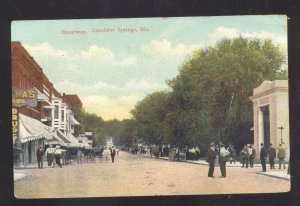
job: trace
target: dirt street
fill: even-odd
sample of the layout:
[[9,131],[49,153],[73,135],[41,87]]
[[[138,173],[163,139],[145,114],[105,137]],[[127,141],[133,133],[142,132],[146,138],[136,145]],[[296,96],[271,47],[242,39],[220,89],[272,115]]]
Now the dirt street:
[[227,178],[219,178],[220,174],[220,168],[215,167],[215,174],[216,178],[207,178],[208,167],[204,165],[199,165],[181,162],[172,162],[120,152],[116,158],[115,163],[88,163],[80,165],[75,164],[59,168],[30,169],[22,170],[27,173],[27,177],[15,182],[15,196],[22,199],[31,198],[59,198],[82,197],[124,196],[142,196],[165,195],[215,194],[260,193],[287,192],[290,188],[290,182],[285,180],[264,176],[256,173],[262,168],[227,168]]

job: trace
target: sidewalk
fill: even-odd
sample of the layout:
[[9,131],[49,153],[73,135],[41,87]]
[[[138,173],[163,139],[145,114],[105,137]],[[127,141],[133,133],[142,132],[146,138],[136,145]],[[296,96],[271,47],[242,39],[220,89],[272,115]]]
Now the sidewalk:
[[[191,163],[193,164],[208,165],[208,164],[205,160],[201,159],[197,161],[187,160],[182,160],[181,162]],[[234,165],[234,163],[230,164],[229,161],[226,163],[226,167],[231,167],[242,168],[242,163],[241,163],[237,161],[236,161]],[[169,158],[167,157],[159,157],[159,159],[165,160],[169,160]],[[253,167],[261,167],[261,164],[254,164]],[[152,157],[150,156],[145,154],[141,154],[139,155],[145,156],[150,158]],[[277,168],[280,166],[277,164],[275,164],[275,167]],[[270,167],[270,165],[268,164],[265,165],[268,167]],[[154,155],[152,158],[155,158]],[[218,166],[218,165],[219,164],[215,165]],[[216,162],[217,164],[217,161]]]
[[[17,181],[27,176],[26,170],[29,169],[38,169],[38,167],[37,163],[33,163],[33,164],[22,165],[17,168],[14,168],[14,181]],[[46,160],[43,165],[43,169],[47,169],[51,168],[55,169],[56,168],[60,168],[59,167],[57,164],[56,167],[54,168],[48,165]]]
[[26,173],[18,171],[14,171],[14,181],[20,180],[21,179],[27,176]]
[[[290,175],[287,174],[287,170],[283,170],[281,171],[276,171],[260,172],[256,173],[262,175],[263,175],[271,177],[276,178],[287,180],[290,180]],[[181,162],[196,164],[203,165],[208,165],[208,163],[204,160],[193,161],[191,160],[182,160]],[[234,163],[230,164],[228,161],[226,164],[226,167],[238,168],[242,168],[242,164],[239,162]],[[169,160],[169,158],[165,157],[159,157],[159,159],[165,160]],[[253,167],[261,167],[261,164],[254,164]],[[149,155],[141,154],[143,156],[151,158]],[[275,164],[275,168],[277,168],[280,166],[277,164]],[[268,168],[271,166],[268,164],[266,164],[267,168]],[[154,157],[152,157],[152,158],[156,158]],[[218,166],[218,164],[215,165]]]
[[283,170],[285,171],[274,171],[270,172],[272,171],[264,172],[258,172],[258,174],[259,174],[271,177],[282,179],[286,180],[290,180],[290,175],[287,174],[287,171]]

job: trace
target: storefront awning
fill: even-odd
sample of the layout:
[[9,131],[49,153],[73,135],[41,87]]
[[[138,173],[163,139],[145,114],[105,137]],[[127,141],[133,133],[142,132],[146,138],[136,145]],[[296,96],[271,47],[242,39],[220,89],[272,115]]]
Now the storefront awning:
[[66,139],[64,137],[64,141],[62,137],[61,139],[54,131],[53,133],[53,140],[47,141],[48,145],[49,144],[55,145],[68,146],[68,143],[71,143]]
[[21,143],[26,143],[24,142],[32,141],[40,139],[44,139],[51,140],[53,139],[53,134],[51,130],[51,127],[49,127],[45,125],[39,121],[35,119],[29,117],[22,114],[19,114],[19,131],[20,139]]
[[80,123],[74,118],[75,117],[71,115],[70,117],[70,121],[71,125],[80,125]]
[[63,140],[65,144],[65,146],[72,147],[78,147],[78,142],[75,141],[69,138],[67,134],[66,136],[64,133],[57,129],[56,132],[57,132],[57,136]]

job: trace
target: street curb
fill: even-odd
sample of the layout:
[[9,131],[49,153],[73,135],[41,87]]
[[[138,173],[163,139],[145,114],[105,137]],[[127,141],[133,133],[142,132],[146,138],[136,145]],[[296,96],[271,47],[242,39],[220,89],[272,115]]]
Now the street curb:
[[[174,161],[176,162],[180,162],[189,163],[193,164],[204,165],[208,166],[209,164],[205,162],[199,162],[188,160],[185,160],[181,161]],[[240,165],[228,164],[230,163],[226,164],[226,167],[235,168],[241,168],[241,166]],[[141,156],[150,158],[154,158],[156,157],[152,157],[147,155],[142,154],[138,154],[138,155],[142,155]],[[158,157],[160,158],[155,158],[158,159],[165,160],[169,160],[168,158],[162,157]],[[261,165],[257,164],[252,165],[255,167],[261,167]],[[215,166],[218,167],[218,165]]]
[[256,173],[262,175],[275,178],[280,179],[286,180],[289,181],[290,180],[290,176],[289,178],[287,177],[276,176],[276,175],[266,173],[262,172],[258,172]]
[[[21,172],[17,172],[15,173],[14,171],[14,182],[18,181],[26,177],[28,175],[25,173]],[[17,176],[19,177],[16,177]]]

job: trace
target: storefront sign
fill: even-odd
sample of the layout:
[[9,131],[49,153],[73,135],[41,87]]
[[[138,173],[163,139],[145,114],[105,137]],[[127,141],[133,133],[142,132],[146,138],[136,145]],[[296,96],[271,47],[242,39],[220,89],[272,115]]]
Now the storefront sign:
[[12,111],[12,131],[13,141],[14,143],[17,138],[18,136],[18,123],[19,125],[18,116],[19,118],[18,114],[18,110],[17,108],[13,108]]
[[36,107],[37,105],[37,91],[34,89],[29,89],[25,90],[15,89],[12,93],[12,103],[14,107],[24,107],[22,106]]
[[85,132],[85,136],[92,136],[93,135],[92,132]]

